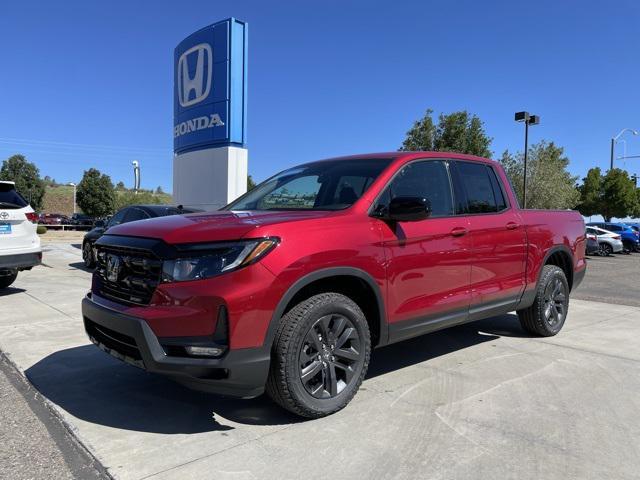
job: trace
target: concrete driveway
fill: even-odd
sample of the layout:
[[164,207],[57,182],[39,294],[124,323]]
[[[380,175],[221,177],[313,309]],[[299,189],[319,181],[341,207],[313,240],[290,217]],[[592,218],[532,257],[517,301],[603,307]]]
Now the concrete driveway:
[[118,362],[88,343],[81,326],[80,301],[90,284],[90,273],[83,269],[78,244],[52,243],[46,246],[45,265],[21,275],[13,288],[0,297],[0,348],[62,415],[76,435],[117,479],[161,478],[274,479],[355,478],[565,479],[638,478],[640,466],[640,308],[574,300],[563,332],[550,339],[529,338],[522,330],[513,314],[440,332],[375,351],[367,378],[352,404],[337,414],[321,420],[303,421],[279,409],[265,397],[248,401],[223,399],[190,391],[167,380]]

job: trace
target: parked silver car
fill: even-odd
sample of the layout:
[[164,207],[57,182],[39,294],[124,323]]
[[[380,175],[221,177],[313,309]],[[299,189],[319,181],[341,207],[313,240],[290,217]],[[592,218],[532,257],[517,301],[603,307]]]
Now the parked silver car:
[[597,236],[597,239],[603,253],[607,255],[614,253],[620,253],[625,249],[620,235],[598,227],[592,226],[586,226],[586,232]]

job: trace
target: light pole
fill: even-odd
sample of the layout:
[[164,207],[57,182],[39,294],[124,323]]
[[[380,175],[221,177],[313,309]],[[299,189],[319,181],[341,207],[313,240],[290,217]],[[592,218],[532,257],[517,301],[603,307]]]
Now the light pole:
[[540,117],[537,115],[530,115],[529,112],[524,111],[515,113],[515,118],[514,118],[516,122],[525,122],[525,139],[524,158],[523,199],[523,209],[526,209],[527,201],[526,191],[527,183],[527,171],[528,149],[528,131],[529,125],[536,125],[540,123]]
[[616,136],[612,137],[611,141],[610,154],[610,167],[611,171],[613,169],[614,161],[614,155],[615,145],[618,140],[624,133],[628,131],[637,136],[639,134],[636,130],[628,128],[625,128],[619,132]]
[[73,187],[73,212],[75,215],[76,211],[76,184],[73,182],[69,182],[68,185]]
[[137,194],[140,187],[140,166],[138,161],[136,160],[132,161],[132,163],[134,169],[134,189]]

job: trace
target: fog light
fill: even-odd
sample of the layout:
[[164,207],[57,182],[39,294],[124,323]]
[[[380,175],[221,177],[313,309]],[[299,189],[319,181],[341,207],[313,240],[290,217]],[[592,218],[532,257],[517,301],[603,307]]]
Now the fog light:
[[185,349],[188,354],[194,356],[199,356],[216,357],[221,356],[224,352],[224,348],[213,347],[191,346],[186,346]]

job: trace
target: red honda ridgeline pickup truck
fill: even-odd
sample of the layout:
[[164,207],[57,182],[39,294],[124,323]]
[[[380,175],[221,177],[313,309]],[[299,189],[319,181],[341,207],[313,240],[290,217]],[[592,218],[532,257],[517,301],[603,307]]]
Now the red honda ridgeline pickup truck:
[[585,226],[578,212],[521,210],[501,166],[494,161],[466,155],[438,152],[393,152],[332,159],[305,164],[275,175],[220,211],[150,219],[116,226],[97,241],[97,264],[91,291],[81,304],[86,331],[93,342],[111,355],[152,372],[163,374],[194,389],[247,398],[267,392],[281,406],[303,417],[320,417],[341,410],[355,395],[367,371],[371,349],[440,329],[517,310],[522,327],[529,333],[547,337],[558,333],[566,320],[570,293],[585,275]]

